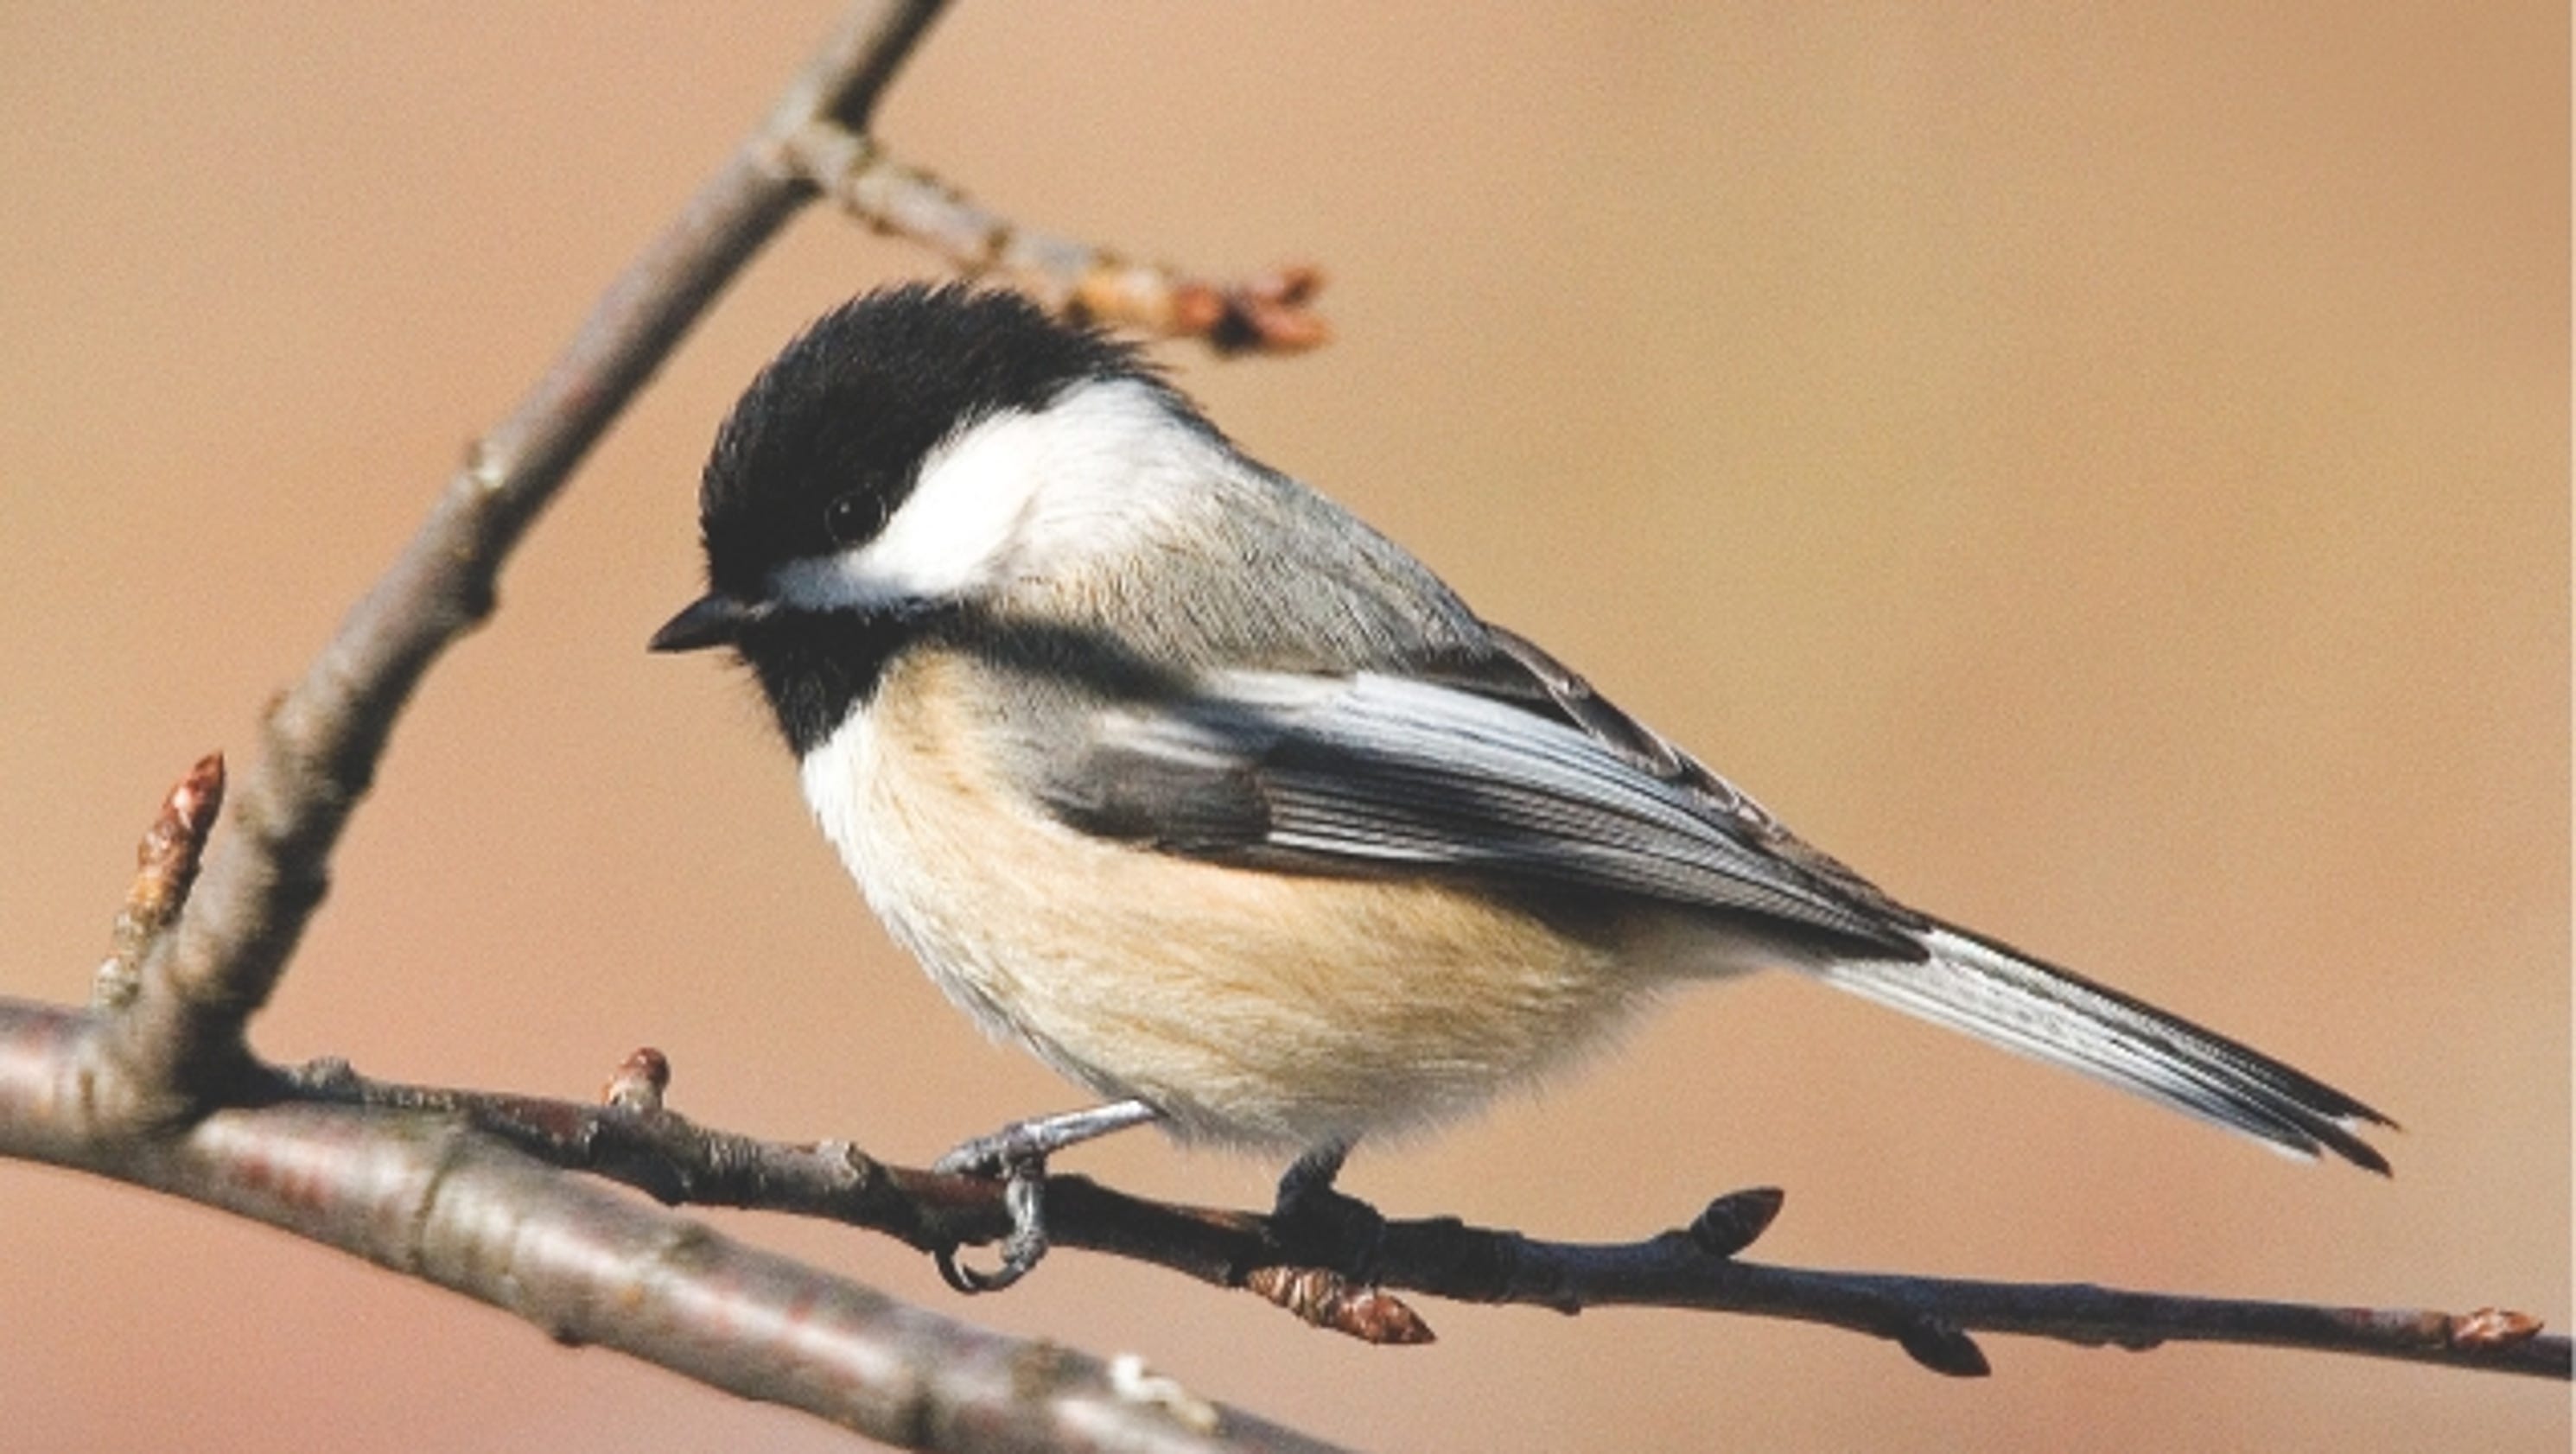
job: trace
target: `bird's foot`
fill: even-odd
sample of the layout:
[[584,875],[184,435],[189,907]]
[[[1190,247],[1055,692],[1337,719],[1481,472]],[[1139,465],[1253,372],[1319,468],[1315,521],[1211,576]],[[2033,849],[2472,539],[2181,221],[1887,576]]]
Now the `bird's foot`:
[[1158,1113],[1140,1101],[1129,1100],[1013,1123],[994,1133],[964,1142],[935,1161],[933,1171],[1002,1181],[1011,1228],[1001,1241],[1001,1266],[987,1273],[960,1262],[955,1244],[933,1251],[934,1261],[944,1281],[959,1293],[973,1294],[1004,1290],[1020,1280],[1044,1258],[1049,1246],[1044,1197],[1047,1158],[1055,1151],[1158,1118]]
[[1340,1191],[1334,1183],[1349,1149],[1344,1145],[1330,1145],[1303,1156],[1281,1176],[1272,1215],[1271,1234],[1293,1261],[1327,1267],[1361,1284],[1373,1282],[1385,1238],[1386,1220],[1371,1204]]

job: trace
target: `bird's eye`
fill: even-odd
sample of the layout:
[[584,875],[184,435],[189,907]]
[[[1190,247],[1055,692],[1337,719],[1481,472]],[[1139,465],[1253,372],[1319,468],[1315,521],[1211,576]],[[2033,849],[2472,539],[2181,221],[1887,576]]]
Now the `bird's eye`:
[[829,538],[837,545],[848,546],[860,543],[871,537],[883,523],[880,503],[872,492],[854,491],[834,497],[825,507],[824,524]]

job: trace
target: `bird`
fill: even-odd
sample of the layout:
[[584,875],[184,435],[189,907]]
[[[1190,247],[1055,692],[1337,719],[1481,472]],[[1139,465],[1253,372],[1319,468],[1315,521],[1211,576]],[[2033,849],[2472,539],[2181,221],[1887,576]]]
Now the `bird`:
[[1287,1155],[1280,1214],[1321,1206],[1354,1144],[1439,1126],[1568,1068],[1676,986],[1782,969],[2085,1075],[2307,1160],[2324,1153],[2386,1175],[2389,1163],[2359,1134],[2387,1115],[2249,1046],[1890,896],[1611,701],[1529,639],[1483,619],[1417,558],[1323,495],[1246,454],[1133,343],[999,287],[954,283],[881,286],[824,313],[761,370],[720,426],[698,490],[706,589],[650,638],[659,653],[727,648],[756,682],[792,755],[812,814],[885,927],[956,1006],[1100,1099],[963,1142],[939,1166],[1004,1180],[1013,1224],[994,1272],[939,1263],[961,1290],[1006,1287],[1043,1257],[1046,1157],[1099,1135],[1152,1123],[1184,1142]]

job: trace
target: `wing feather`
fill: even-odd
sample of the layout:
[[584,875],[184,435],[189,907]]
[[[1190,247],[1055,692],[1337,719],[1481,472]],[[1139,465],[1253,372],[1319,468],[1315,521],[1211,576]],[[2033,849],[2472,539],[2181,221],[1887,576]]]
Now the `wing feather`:
[[1908,909],[1784,829],[1759,806],[1515,638],[1499,639],[1506,656],[1467,664],[1476,677],[1229,673],[1190,697],[1095,707],[1075,734],[1077,750],[1050,753],[1049,804],[1076,827],[1203,859],[1317,873],[1444,872],[1640,898],[1735,913],[1757,932],[1809,948],[1788,961],[1834,986],[2099,1079],[2306,1157],[2324,1150],[2383,1173],[2388,1163],[2354,1131],[2387,1118],[2361,1102],[2244,1045],[2073,974]]
[[1743,814],[1741,794],[1712,795],[1688,779],[1658,776],[1619,746],[1553,717],[1445,683],[1368,673],[1338,678],[1231,672],[1185,700],[1100,707],[1048,788],[1051,807],[1080,828],[1192,856],[1322,872],[1384,872],[1400,866],[1515,879],[1751,914],[1917,959],[1924,952],[1875,901],[1775,850],[1760,819]]

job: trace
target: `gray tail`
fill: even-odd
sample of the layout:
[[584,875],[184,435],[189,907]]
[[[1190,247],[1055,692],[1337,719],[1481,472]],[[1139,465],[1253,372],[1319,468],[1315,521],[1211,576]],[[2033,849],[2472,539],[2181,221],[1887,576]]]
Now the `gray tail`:
[[1808,965],[1809,972],[1840,988],[2025,1055],[2069,1068],[2308,1160],[2327,1152],[2386,1176],[2389,1162],[2355,1133],[2365,1125],[2395,1126],[2388,1117],[2342,1092],[2229,1038],[1967,931],[1937,924],[1919,935],[1929,960],[1852,960]]

